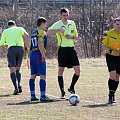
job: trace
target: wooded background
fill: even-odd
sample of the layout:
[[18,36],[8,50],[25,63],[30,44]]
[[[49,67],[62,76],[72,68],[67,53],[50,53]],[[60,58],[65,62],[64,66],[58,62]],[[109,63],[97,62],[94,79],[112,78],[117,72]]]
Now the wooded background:
[[[60,19],[59,12],[60,8],[63,7],[67,7],[70,11],[70,19],[74,20],[77,26],[77,29],[79,33],[79,41],[76,42],[76,49],[79,57],[83,58],[87,58],[94,57],[94,58],[101,57],[102,53],[101,45],[101,41],[103,37],[104,31],[105,31],[112,27],[112,20],[120,15],[120,0],[0,0],[0,30],[3,31],[6,27],[7,29],[7,24],[8,20],[12,19],[16,21],[17,25],[20,26],[24,27],[29,33],[29,35],[32,31],[32,30],[36,28],[36,19],[40,16],[41,16],[45,17],[48,21],[48,27],[58,20]],[[56,38],[52,37],[48,39],[48,45],[47,58],[56,58],[57,56],[57,51],[58,47],[57,46],[57,42]],[[2,47],[0,47],[0,58],[6,57],[6,48]]]

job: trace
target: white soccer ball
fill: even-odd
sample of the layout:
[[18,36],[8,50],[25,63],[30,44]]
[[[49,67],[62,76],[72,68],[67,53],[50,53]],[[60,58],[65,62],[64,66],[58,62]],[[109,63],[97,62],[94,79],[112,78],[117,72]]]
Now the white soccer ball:
[[71,105],[76,106],[80,101],[80,97],[76,94],[71,94],[69,98],[69,101]]

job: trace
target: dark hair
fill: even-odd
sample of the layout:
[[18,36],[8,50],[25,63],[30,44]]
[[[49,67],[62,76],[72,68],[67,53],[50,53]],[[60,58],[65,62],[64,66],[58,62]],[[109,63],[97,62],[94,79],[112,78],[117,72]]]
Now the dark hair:
[[120,21],[120,17],[116,18],[113,20],[113,23],[117,22],[115,21]]
[[11,20],[9,20],[7,24],[9,26],[15,25],[15,21]]
[[60,14],[69,12],[70,11],[66,8],[61,8],[60,13]]
[[42,23],[46,23],[48,21],[43,17],[39,17],[37,20],[37,26],[39,27]]

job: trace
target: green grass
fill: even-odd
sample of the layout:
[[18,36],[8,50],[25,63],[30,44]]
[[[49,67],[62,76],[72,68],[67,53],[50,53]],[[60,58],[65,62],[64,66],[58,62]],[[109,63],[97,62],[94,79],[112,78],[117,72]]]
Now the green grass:
[[[81,101],[80,102],[77,106],[71,106],[69,102],[64,100],[62,101],[59,100],[60,92],[58,87],[57,76],[57,60],[47,60],[47,95],[57,100],[55,101],[57,102],[47,103],[33,102],[29,102],[30,98],[29,88],[28,81],[30,74],[29,70],[27,70],[26,61],[23,61],[23,64],[21,69],[22,75],[22,79],[23,93],[20,95],[14,96],[12,95],[13,91],[13,86],[10,79],[9,74],[9,68],[8,70],[6,59],[2,60],[1,58],[0,63],[0,115],[0,120],[120,120],[120,92],[119,87],[116,93],[116,99],[117,103],[109,107],[106,103],[108,98],[108,90],[107,86],[108,74],[106,65],[104,57],[100,59],[82,59],[80,60],[81,66],[81,75],[75,87],[76,91],[76,92],[80,97]],[[71,69],[65,69],[64,77],[65,85],[66,96],[69,97],[70,95],[71,94],[67,92],[67,90],[70,84],[72,75],[73,75],[73,70]],[[39,76],[36,81],[36,94],[38,98],[39,96]]]

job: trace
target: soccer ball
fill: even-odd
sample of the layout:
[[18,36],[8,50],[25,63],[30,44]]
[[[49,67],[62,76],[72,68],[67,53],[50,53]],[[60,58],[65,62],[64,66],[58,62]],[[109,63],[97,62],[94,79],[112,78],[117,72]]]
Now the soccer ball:
[[69,98],[69,101],[71,105],[76,106],[80,101],[80,97],[76,94],[71,94]]

